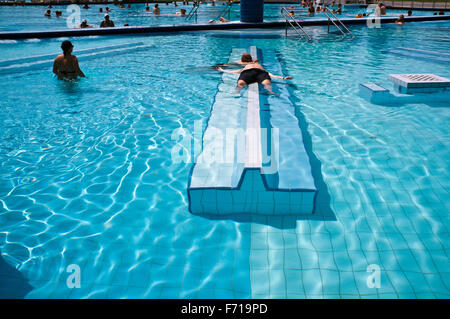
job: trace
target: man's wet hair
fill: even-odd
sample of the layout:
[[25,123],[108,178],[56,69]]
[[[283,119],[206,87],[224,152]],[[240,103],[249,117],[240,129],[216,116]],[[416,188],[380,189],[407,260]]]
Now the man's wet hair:
[[66,40],[62,42],[61,47],[64,53],[69,52],[67,51],[71,48],[73,48],[73,44],[68,40]]
[[248,53],[246,52],[242,54],[241,61],[244,62],[251,62],[253,61],[252,56]]

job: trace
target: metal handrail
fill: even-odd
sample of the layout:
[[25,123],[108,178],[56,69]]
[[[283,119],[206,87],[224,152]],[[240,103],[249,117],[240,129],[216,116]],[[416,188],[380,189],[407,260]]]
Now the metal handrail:
[[336,27],[344,36],[346,35],[344,31],[337,25],[325,11],[323,11],[323,14],[327,16],[328,20],[329,21],[333,23]]
[[189,20],[195,15],[197,21],[197,11],[199,7],[199,1],[194,1],[194,5],[188,14],[185,19],[187,21]]
[[345,35],[345,31],[344,33],[341,28],[337,26],[337,24],[331,19],[327,13],[327,11],[335,18],[346,31],[350,34],[353,39],[354,37],[353,33],[345,26],[345,24],[330,10],[328,9],[330,8],[324,8],[324,10],[322,11],[335,26]]
[[227,3],[226,7],[217,18],[218,19],[219,19],[227,14],[228,14],[228,19],[232,18],[231,17],[231,8],[233,3],[232,1]]
[[[303,35],[298,31],[297,27],[301,30],[306,37],[307,37],[308,41],[312,40],[311,36],[307,33],[304,29],[293,16],[291,16],[285,7],[283,7],[280,12],[281,12],[281,14],[285,19],[287,24],[288,23],[299,35],[299,36],[303,38]],[[292,19],[295,24],[295,25],[291,23],[290,18]],[[286,27],[286,35],[287,33],[287,25]],[[283,11],[285,11],[289,14],[284,13]]]
[[289,12],[294,11],[292,12],[301,11],[307,12],[308,10],[305,8],[297,8],[297,9],[295,8],[287,10],[287,8],[285,7],[282,8]]

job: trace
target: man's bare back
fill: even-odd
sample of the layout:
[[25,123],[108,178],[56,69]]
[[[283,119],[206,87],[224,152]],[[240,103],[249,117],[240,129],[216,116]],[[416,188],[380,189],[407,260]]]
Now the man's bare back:
[[79,66],[77,57],[71,54],[73,46],[68,40],[67,42],[71,44],[67,44],[67,48],[63,48],[64,54],[59,55],[55,58],[53,66],[53,71],[58,77],[58,79],[75,79],[79,76],[81,77],[85,77],[84,73],[81,70]]
[[243,69],[242,68],[241,72],[249,69],[253,69],[255,68],[265,70],[259,62],[255,61],[256,62],[247,63]]

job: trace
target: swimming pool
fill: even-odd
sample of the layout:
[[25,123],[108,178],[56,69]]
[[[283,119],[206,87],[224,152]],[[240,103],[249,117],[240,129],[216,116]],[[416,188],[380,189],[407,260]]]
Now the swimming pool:
[[[256,31],[203,32],[145,37],[102,37],[74,38],[75,50],[136,41],[151,45],[146,49],[115,56],[87,59],[80,64],[88,78],[75,82],[58,82],[47,69],[36,69],[26,72],[0,75],[3,85],[0,91],[0,250],[5,262],[19,271],[18,278],[32,287],[23,289],[27,298],[414,298],[450,298],[449,236],[450,140],[448,125],[450,118],[449,103],[434,102],[432,98],[427,104],[373,105],[358,95],[358,84],[371,81],[389,88],[388,73],[432,73],[450,77],[450,64],[389,53],[396,47],[410,47],[450,53],[450,22],[384,25],[380,29],[352,26],[355,40],[345,41],[337,34],[327,34],[324,27],[307,27],[315,39],[310,43],[283,37],[284,30],[271,31],[272,36],[255,38]],[[226,62],[233,47],[247,48],[251,45],[278,55],[286,74],[293,76],[291,92],[319,191],[316,213],[308,217],[207,218],[189,214],[186,190],[191,163],[173,164],[170,153],[176,143],[171,136],[178,127],[193,131],[195,120],[206,124],[222,75],[204,66]],[[61,39],[0,42],[0,60],[17,56],[58,52]],[[77,264],[81,271],[81,287],[73,290],[67,287],[67,266]],[[381,288],[369,288],[367,266],[377,264],[381,271]],[[0,272],[0,281],[10,278]]]
[[[45,6],[34,6],[20,7],[0,6],[0,31],[42,30],[55,29],[67,29],[66,18],[73,12],[67,12],[67,6],[59,6],[55,5],[52,9],[52,17],[48,18],[43,15],[48,8]],[[145,12],[145,4],[132,4],[131,10],[127,8],[121,9],[117,6],[110,4],[109,7],[112,11],[109,14],[116,26],[122,26],[126,24],[133,26],[156,25],[168,25],[188,23],[195,23],[194,17],[186,21],[186,17],[178,16],[176,14],[181,8],[185,8],[188,14],[193,6],[181,5],[181,2],[176,8],[172,4],[167,6],[160,4],[161,13],[160,16],[156,16],[151,12]],[[215,6],[207,5],[201,5],[198,10],[198,14],[197,23],[205,23],[212,19],[217,20],[222,14],[226,18],[233,21],[238,21],[240,17],[240,5],[232,5],[230,16],[224,13],[225,6],[219,3]],[[105,9],[106,5],[92,5],[90,9],[81,9],[81,19],[86,19],[89,24],[98,27],[103,19],[105,12],[100,13],[99,8]],[[278,20],[282,20],[280,13],[281,7],[289,7],[289,4],[265,4],[264,17],[264,21]],[[355,5],[347,5],[343,7],[343,14],[339,17],[352,18],[358,13],[364,13],[368,10]],[[387,15],[397,16],[401,14],[406,14],[406,10],[393,10],[388,10]],[[420,11],[414,10],[412,15],[433,15],[432,11]],[[54,10],[59,10],[63,11],[63,16],[59,18],[54,16]],[[325,17],[319,14],[315,17]],[[307,19],[310,17],[301,17]]]

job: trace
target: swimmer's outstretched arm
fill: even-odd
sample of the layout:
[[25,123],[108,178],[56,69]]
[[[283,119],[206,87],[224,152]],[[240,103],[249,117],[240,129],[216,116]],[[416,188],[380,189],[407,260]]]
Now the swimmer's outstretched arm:
[[239,74],[243,71],[241,70],[237,70],[231,71],[222,69],[221,67],[220,67],[215,68],[219,71],[227,73],[235,74]]
[[269,75],[271,78],[286,79],[292,79],[292,77],[290,76],[285,77],[276,75],[269,73]]

